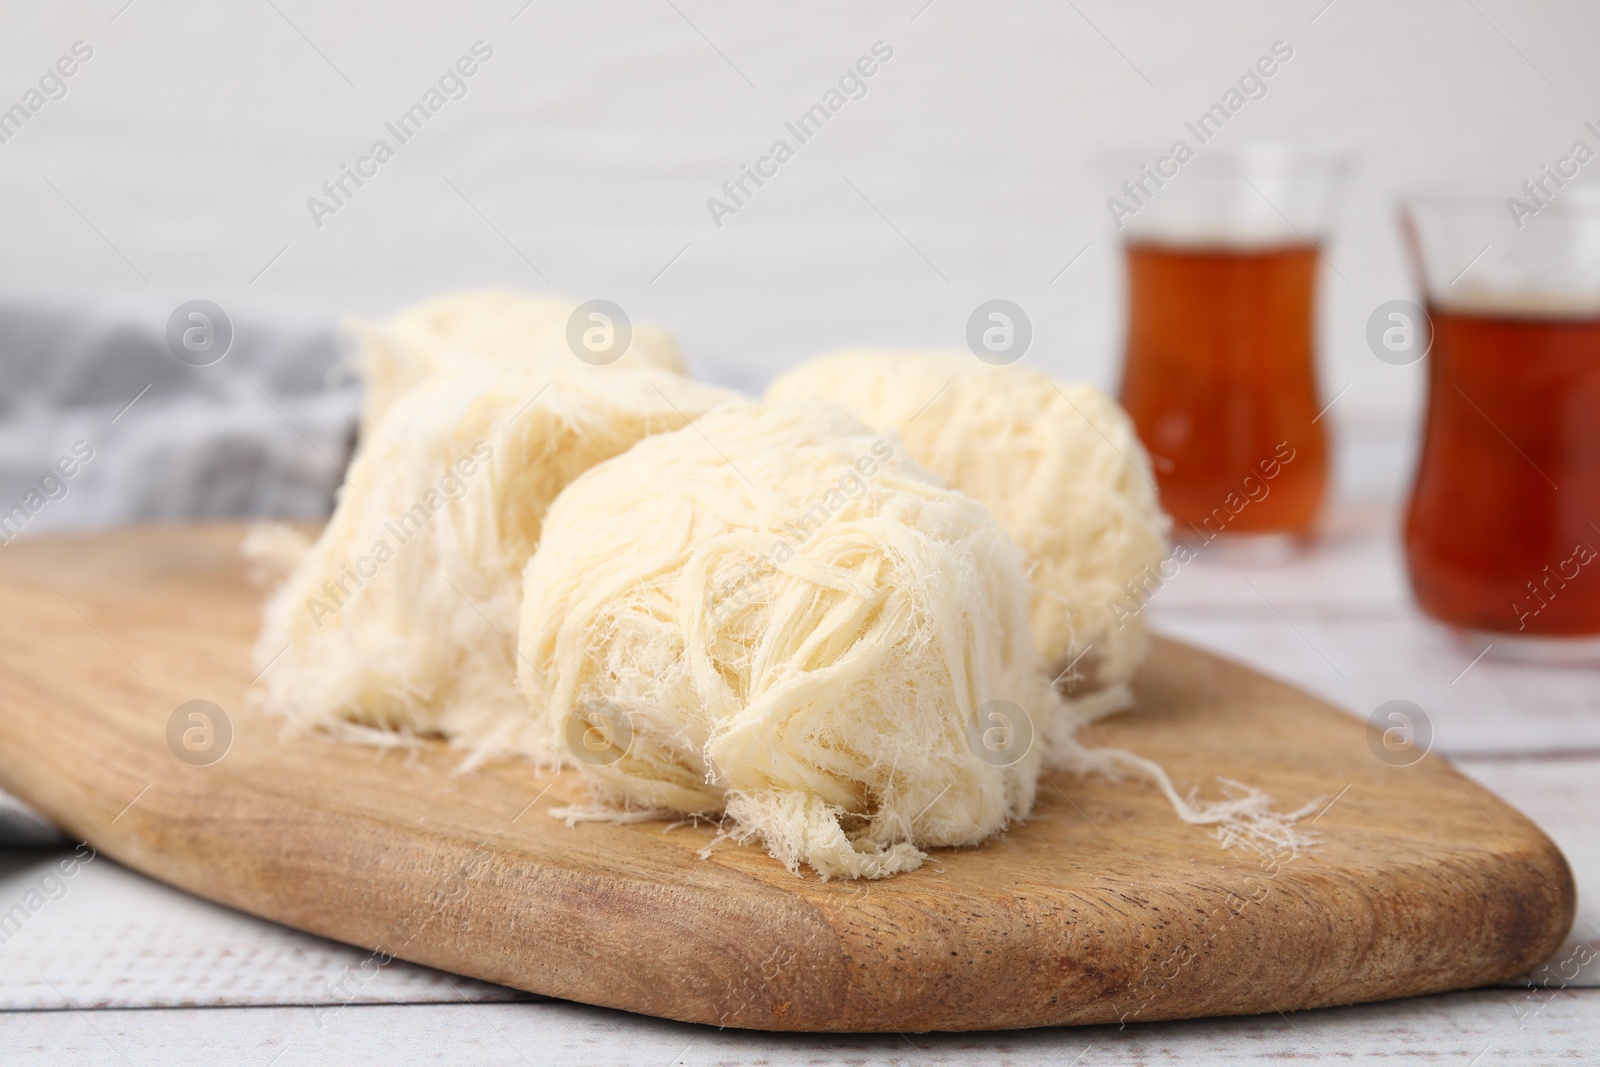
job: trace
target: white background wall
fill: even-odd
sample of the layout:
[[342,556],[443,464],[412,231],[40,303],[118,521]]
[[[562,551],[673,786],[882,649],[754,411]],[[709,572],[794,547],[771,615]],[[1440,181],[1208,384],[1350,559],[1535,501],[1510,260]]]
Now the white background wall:
[[[144,317],[158,326],[179,300],[203,295],[240,314],[303,324],[331,322],[342,312],[379,313],[443,288],[501,283],[609,299],[677,331],[700,374],[752,389],[807,353],[846,342],[961,344],[965,319],[979,301],[1000,295],[1024,305],[1037,325],[1033,361],[1072,376],[1114,385],[1120,329],[1120,263],[1104,203],[1113,183],[1094,166],[1096,153],[1121,145],[1154,156],[1279,38],[1296,55],[1221,136],[1227,141],[1314,137],[1354,148],[1363,166],[1344,208],[1324,287],[1325,395],[1353,381],[1339,418],[1413,410],[1421,369],[1384,366],[1365,350],[1363,325],[1377,303],[1413,293],[1392,224],[1397,189],[1450,182],[1508,196],[1600,118],[1600,9],[1595,4],[1482,0],[1075,3],[986,3],[958,0],[751,5],[715,0],[506,0],[489,3],[312,3],[307,0],[113,1],[6,5],[0,16],[0,107],[14,101],[78,38],[94,46],[94,57],[0,154],[0,295]],[[735,217],[715,228],[704,202],[880,38],[895,49],[865,98],[850,105]],[[479,38],[495,49],[463,100],[451,103],[343,210],[317,230],[304,203]]]

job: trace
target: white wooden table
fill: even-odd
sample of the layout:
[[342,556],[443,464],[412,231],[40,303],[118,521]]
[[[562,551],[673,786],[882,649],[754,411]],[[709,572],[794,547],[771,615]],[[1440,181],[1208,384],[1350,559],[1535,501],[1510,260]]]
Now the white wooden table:
[[[394,962],[369,979],[360,972],[367,953],[231,912],[165,887],[101,858],[83,868],[0,946],[0,1065],[75,1062],[146,1064],[476,1063],[493,1064],[943,1063],[1084,1064],[1139,1062],[1230,1063],[1306,1058],[1485,1065],[1600,1061],[1600,963],[1578,966],[1600,951],[1600,671],[1531,669],[1477,657],[1425,622],[1410,603],[1398,554],[1396,501],[1409,464],[1399,435],[1375,448],[1377,476],[1355,478],[1322,546],[1304,558],[1276,566],[1246,567],[1205,551],[1157,596],[1153,611],[1159,629],[1298,684],[1363,718],[1388,698],[1412,699],[1433,721],[1435,750],[1536,819],[1566,852],[1580,885],[1580,913],[1574,938],[1530,988],[1527,984],[1375,1005],[1246,1018],[966,1035],[806,1037],[712,1030],[546,999]],[[63,852],[0,852],[0,912],[37,888]]]

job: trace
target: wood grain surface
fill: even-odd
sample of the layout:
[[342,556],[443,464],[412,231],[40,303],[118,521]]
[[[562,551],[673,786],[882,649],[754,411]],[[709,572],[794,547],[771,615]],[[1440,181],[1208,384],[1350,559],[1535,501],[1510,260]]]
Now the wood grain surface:
[[[1181,786],[1215,795],[1217,774],[1264,786],[1286,808],[1324,797],[1316,849],[1276,859],[1220,849],[1206,832],[1181,825],[1154,791],[1137,783],[1050,778],[1031,822],[974,850],[939,850],[922,870],[877,883],[827,883],[791,876],[758,848],[721,843],[702,861],[709,827],[565,825],[546,813],[567,798],[568,782],[507,764],[460,776],[447,749],[392,753],[283,736],[246,701],[259,595],[245,583],[237,526],[152,528],[8,546],[0,559],[0,782],[95,848],[151,876],[241,910],[376,951],[375,968],[390,956],[558,997],[713,1025],[782,1030],[882,1031],[965,1030],[1284,1011],[1462,988],[1508,978],[1544,961],[1562,942],[1576,907],[1572,877],[1558,849],[1525,818],[1433,756],[1400,768],[1375,757],[1364,726],[1293,689],[1178,643],[1161,641],[1137,683],[1138,707],[1090,731],[1092,741],[1126,745],[1164,762]],[[197,698],[225,708],[234,736],[224,758],[204,767],[179,760],[166,740],[174,709]]]

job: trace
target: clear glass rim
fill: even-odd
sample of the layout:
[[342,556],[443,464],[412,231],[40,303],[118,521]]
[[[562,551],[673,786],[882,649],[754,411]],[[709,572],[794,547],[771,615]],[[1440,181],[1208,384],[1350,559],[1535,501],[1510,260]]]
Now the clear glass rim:
[[[1505,216],[1508,200],[1518,198],[1486,192],[1432,189],[1414,189],[1401,192],[1397,198],[1401,215],[1414,219],[1419,212],[1440,212],[1452,215],[1461,215],[1493,212]],[[1574,183],[1543,203],[1535,217],[1546,214],[1561,217],[1600,217],[1600,183]]]
[[1398,197],[1398,227],[1414,277],[1430,305],[1462,312],[1523,319],[1590,320],[1600,314],[1600,182],[1572,182],[1521,214],[1515,209],[1521,198],[1451,187],[1413,190]]

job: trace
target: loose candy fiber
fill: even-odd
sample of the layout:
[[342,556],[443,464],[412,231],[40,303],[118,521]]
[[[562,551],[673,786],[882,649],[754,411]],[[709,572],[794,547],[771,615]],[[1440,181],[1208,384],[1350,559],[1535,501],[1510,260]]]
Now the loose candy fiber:
[[268,604],[255,656],[264,705],[297,726],[376,743],[399,743],[408,735],[442,735],[481,754],[521,752],[548,757],[528,736],[531,721],[515,683],[514,648],[523,567],[538,541],[546,509],[562,488],[595,463],[616,455],[651,433],[677,429],[733,395],[665,371],[582,367],[554,378],[524,371],[442,372],[397,401],[365,444],[350,470],[331,521]]
[[[350,319],[346,325],[356,344],[354,362],[366,387],[361,423],[363,440],[372,435],[384,414],[400,397],[436,371],[471,364],[549,371],[579,362],[568,343],[568,324],[577,304],[567,300],[501,290],[455,292],[417,303],[384,320]],[[643,323],[632,325],[631,341],[615,365],[630,367],[656,367],[681,373],[686,369],[674,339],[663,330]]]
[[[749,403],[721,407],[685,431],[657,435],[587,472],[563,492],[547,515],[541,544],[526,569],[519,651],[519,676],[549,739],[565,746],[600,806],[574,815],[624,819],[632,812],[728,815],[734,837],[758,836],[791,871],[804,862],[826,877],[880,877],[920,866],[924,847],[975,844],[1031,810],[1042,749],[1021,731],[1046,732],[1068,713],[1040,672],[1027,628],[1027,588],[1020,553],[981,503],[945,487],[839,408],[816,403],[767,407]],[[986,747],[982,734],[995,707],[1012,709],[1011,736]]]
[[879,431],[898,435],[911,459],[987,505],[1029,558],[1035,585],[1029,616],[1045,667],[1055,672],[1077,662],[1066,689],[1076,696],[1129,680],[1146,653],[1145,625],[1138,599],[1129,600],[1127,584],[1145,582],[1164,560],[1169,521],[1159,508],[1148,456],[1124,411],[1093,387],[1056,381],[1033,368],[985,365],[969,355],[908,350],[846,350],[812,359],[775,380],[766,396],[773,402],[819,397],[842,406]]
[[722,815],[725,836],[758,839],[793,872],[805,863],[824,877],[877,878],[916,869],[929,847],[974,845],[1030,813],[1042,762],[1082,773],[1136,775],[1156,783],[1184,822],[1213,826],[1225,845],[1294,848],[1306,841],[1272,810],[1264,793],[1240,786],[1227,801],[1210,805],[1179,795],[1161,767],[1130,752],[1083,747],[1073,736],[1084,715],[1058,695],[1040,668],[1027,625],[1028,586],[1020,553],[982,504],[943,485],[837,407],[810,403],[724,405],[685,430],[651,437],[576,479],[550,507],[540,545],[525,572],[517,671],[545,738],[587,781],[593,802],[554,813],[574,821]]

